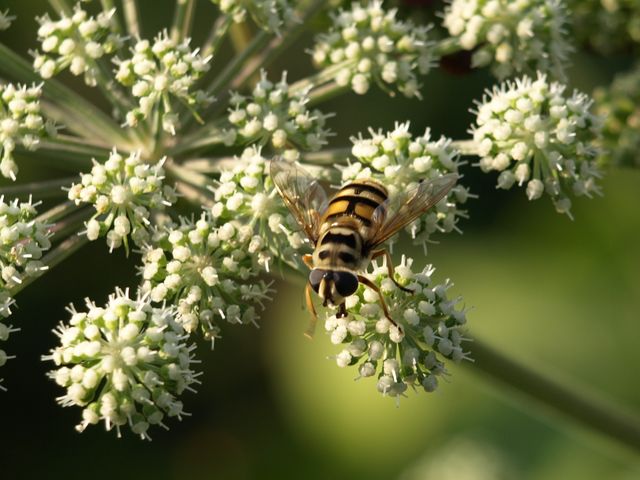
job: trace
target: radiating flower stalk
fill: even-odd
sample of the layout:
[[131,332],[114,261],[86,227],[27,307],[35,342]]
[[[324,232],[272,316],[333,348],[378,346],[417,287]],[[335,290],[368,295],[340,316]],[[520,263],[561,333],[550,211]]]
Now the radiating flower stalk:
[[[0,204],[1,274],[0,296],[2,317],[9,317],[17,290],[88,242],[104,238],[111,253],[126,252],[134,262],[141,254],[139,288],[136,292],[116,289],[103,307],[87,298],[85,309],[69,308],[70,317],[55,330],[60,342],[44,359],[55,364],[49,376],[66,391],[57,399],[61,405],[82,407],[79,431],[102,421],[108,430],[127,428],[143,438],[150,438],[149,428],[184,414],[182,395],[196,386],[194,342],[201,337],[212,343],[237,325],[258,325],[260,314],[276,294],[268,277],[291,271],[307,275],[301,256],[310,251],[310,243],[279,195],[269,174],[270,159],[279,156],[334,186],[359,178],[372,178],[387,186],[392,197],[424,181],[455,173],[459,181],[445,197],[396,239],[400,257],[403,236],[423,245],[462,228],[472,194],[464,173],[473,156],[483,171],[499,170],[498,187],[525,186],[530,200],[548,193],[559,212],[570,213],[570,196],[599,194],[600,120],[591,112],[591,100],[582,93],[567,94],[561,79],[569,47],[564,24],[569,13],[560,2],[453,1],[443,14],[450,37],[438,38],[434,25],[417,25],[380,1],[353,3],[328,16],[323,1],[291,2],[286,0],[212,1],[220,10],[204,43],[198,46],[190,37],[196,2],[177,2],[173,24],[158,32],[147,31],[135,1],[70,3],[66,0],[51,0],[55,14],[39,18],[38,48],[31,63],[0,44],[0,72],[10,81],[0,86],[1,173],[15,181],[18,172],[15,156],[55,160],[57,166],[80,174],[74,180],[21,184],[5,189],[18,197],[29,192],[68,199],[35,218],[34,203],[7,199]],[[337,318],[331,309],[322,309],[331,343],[344,345],[334,358],[339,367],[357,366],[359,378],[374,377],[378,392],[397,399],[409,388],[432,392],[447,373],[447,363],[470,360],[464,301],[450,294],[451,280],[436,279],[434,267],[402,255],[392,280],[386,262],[372,264],[364,274],[385,296],[392,321],[383,314],[376,292],[364,284],[346,300],[347,317]],[[471,139],[454,141],[408,122],[351,133],[351,146],[332,145],[331,114],[322,107],[323,100],[352,91],[361,96],[373,88],[418,99],[432,95],[422,87],[423,77],[435,68],[441,55],[473,49],[474,67],[490,66],[496,77],[530,74],[501,84],[477,103]],[[326,15],[331,25],[316,35],[310,61],[319,71],[299,80],[270,68],[311,24],[315,14]],[[58,79],[66,70],[98,90],[111,105],[105,113]],[[221,46],[235,48],[229,32],[239,28],[253,35],[227,65],[221,65]],[[18,329],[0,322],[0,342]],[[6,28],[12,19],[7,11],[0,16],[0,28]],[[9,357],[0,349],[0,367]]]

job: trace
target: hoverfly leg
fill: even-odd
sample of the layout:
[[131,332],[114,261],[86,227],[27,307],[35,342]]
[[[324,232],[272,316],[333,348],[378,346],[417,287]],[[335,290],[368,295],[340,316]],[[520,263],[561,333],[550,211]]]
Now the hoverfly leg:
[[372,252],[371,260],[384,255],[387,266],[389,278],[393,281],[396,286],[402,290],[409,293],[414,293],[414,291],[399,284],[395,279],[395,272],[391,257],[389,253],[386,249],[379,249],[381,250],[376,250]]
[[302,260],[303,262],[308,268],[313,269],[313,264],[312,255],[310,254],[306,254],[302,256]]
[[346,308],[345,303],[343,303],[339,305],[338,312],[336,315],[336,318],[343,318],[347,316],[348,314],[346,310]]
[[312,291],[311,286],[308,282],[305,289],[305,294],[307,306],[312,316],[309,326],[305,333],[308,338],[313,338],[316,327],[317,321],[317,315],[312,299]]
[[403,329],[396,321],[392,319],[382,293],[377,285],[376,285],[367,278],[361,275],[358,275],[359,282],[372,289],[378,294],[380,303],[384,312],[386,318],[402,333]]

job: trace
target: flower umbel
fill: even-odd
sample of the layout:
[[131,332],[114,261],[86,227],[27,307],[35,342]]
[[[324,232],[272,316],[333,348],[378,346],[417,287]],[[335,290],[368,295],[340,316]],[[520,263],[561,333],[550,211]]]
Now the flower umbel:
[[52,122],[46,120],[41,112],[40,101],[42,90],[42,85],[29,86],[9,84],[0,85],[0,151],[2,155],[0,162],[0,173],[6,178],[16,179],[18,167],[13,158],[13,153],[17,145],[22,145],[25,149],[32,150],[36,149],[41,138],[55,135],[56,130]]
[[144,247],[141,273],[143,278],[142,291],[148,293],[153,302],[170,302],[178,306],[177,320],[189,333],[201,328],[206,339],[213,341],[219,336],[221,321],[231,324],[257,324],[258,314],[256,306],[264,307],[264,302],[270,299],[270,290],[267,284],[254,278],[262,271],[260,264],[264,257],[262,239],[253,235],[253,230],[250,226],[230,221],[216,228],[209,215],[204,214],[196,223],[182,219],[180,226],[171,226],[159,229],[152,240],[151,246]]
[[252,1],[240,0],[212,0],[213,3],[218,4],[222,12],[232,16],[234,22],[239,23],[244,22],[248,13],[258,26],[263,29],[270,32],[279,32],[280,28],[292,22],[295,17],[293,8],[291,4],[288,0],[256,0]]
[[275,84],[268,80],[266,72],[262,71],[260,80],[256,85],[249,99],[235,92],[230,100],[233,107],[229,109],[228,121],[233,127],[224,132],[226,145],[255,143],[262,145],[269,143],[278,151],[284,151],[287,158],[297,158],[298,154],[297,149],[316,151],[326,144],[329,131],[324,128],[328,116],[317,110],[310,111],[306,105],[309,100],[306,91],[292,93],[286,79],[286,73],[283,73],[281,80]]
[[402,21],[396,18],[396,9],[386,11],[382,6],[382,1],[375,0],[364,5],[356,2],[352,3],[350,10],[342,10],[333,16],[333,27],[328,33],[318,35],[313,52],[314,63],[321,68],[335,68],[335,79],[338,84],[345,86],[350,85],[353,91],[359,94],[366,93],[373,82],[389,93],[396,89],[407,97],[420,97],[418,75],[427,75],[435,60],[428,34],[431,26],[417,26],[409,21]]
[[395,278],[399,283],[414,292],[408,293],[400,290],[389,277],[386,264],[379,265],[374,262],[371,273],[367,275],[381,290],[385,298],[392,318],[401,328],[394,325],[386,318],[379,304],[378,296],[373,290],[361,285],[355,295],[347,298],[346,305],[349,316],[344,318],[328,317],[324,326],[331,336],[332,343],[346,346],[335,358],[339,367],[358,366],[359,377],[370,377],[377,375],[377,389],[381,394],[396,397],[403,394],[408,387],[421,387],[429,393],[438,388],[438,378],[447,374],[444,360],[449,359],[457,362],[468,358],[461,345],[464,340],[462,327],[466,322],[465,312],[454,308],[462,299],[448,299],[447,290],[453,285],[447,280],[444,284],[432,285],[433,268],[429,265],[417,273],[412,270],[413,259],[403,257],[401,262],[395,270]]
[[572,49],[568,41],[565,26],[567,22],[567,12],[562,0],[453,0],[445,11],[443,23],[451,35],[456,38],[463,49],[473,51],[472,60],[474,66],[479,67],[490,65],[494,74],[500,79],[516,73],[533,73],[537,70],[550,73],[556,77],[563,78],[568,55]]
[[96,61],[106,55],[114,53],[123,45],[124,39],[116,33],[114,18],[116,10],[103,11],[95,17],[90,16],[78,3],[71,16],[61,13],[59,20],[54,21],[47,15],[39,18],[38,39],[41,43],[42,52],[37,53],[34,60],[34,68],[43,78],[48,79],[68,68],[71,73],[76,76],[84,74],[85,84],[95,87],[101,67]]
[[510,189],[516,182],[519,186],[526,184],[526,193],[530,200],[539,199],[545,191],[552,199],[558,212],[570,215],[571,202],[568,196],[569,191],[578,196],[599,194],[600,190],[596,183],[601,174],[595,162],[598,151],[596,146],[601,132],[601,119],[590,111],[592,100],[586,95],[576,91],[569,97],[564,95],[565,86],[555,82],[549,83],[545,75],[539,74],[535,81],[525,76],[512,82],[508,81],[493,89],[477,105],[476,123],[472,131],[480,159],[479,166],[485,172],[496,170],[501,172],[498,178],[498,188]]
[[[444,137],[434,141],[428,128],[422,136],[413,136],[409,131],[410,123],[396,123],[394,130],[385,132],[370,130],[370,137],[365,138],[361,135],[351,138],[353,145],[351,153],[357,160],[349,162],[349,166],[342,169],[342,181],[348,181],[357,178],[371,177],[379,181],[388,188],[391,195],[407,190],[421,181],[438,177],[450,173],[458,173],[461,162],[457,151],[451,144],[450,140]],[[457,225],[460,217],[466,217],[466,211],[461,208],[470,196],[468,189],[459,183],[450,193],[431,210],[406,228],[416,243],[425,244],[433,233],[440,232],[460,231]]]
[[148,40],[139,40],[132,49],[132,58],[118,61],[118,70],[116,74],[116,80],[126,87],[131,88],[131,93],[138,101],[138,106],[126,114],[126,123],[130,126],[136,126],[140,120],[149,118],[155,110],[163,130],[174,135],[178,126],[178,116],[174,113],[173,98],[185,104],[191,109],[208,105],[213,99],[201,90],[192,91],[196,82],[209,68],[210,57],[200,57],[197,49],[192,51],[189,45],[190,39],[177,44],[164,30],[154,39],[153,43]]
[[153,307],[148,297],[131,298],[128,291],[116,290],[103,308],[86,299],[86,311],[78,312],[73,306],[68,309],[72,316],[68,324],[61,323],[55,331],[61,344],[42,359],[55,362],[57,368],[48,374],[57,384],[66,389],[66,393],[57,399],[62,406],[79,406],[83,408],[82,420],[75,428],[81,432],[89,425],[104,421],[107,431],[115,427],[119,436],[121,426],[128,425],[134,433],[149,440],[148,430],[151,425],[166,427],[163,422],[165,417],[179,417],[185,414],[182,402],[176,398],[186,390],[192,390],[191,385],[198,382],[192,368],[194,347],[186,343],[188,336],[176,320],[177,310],[173,307]]
[[142,245],[149,237],[150,218],[152,211],[162,210],[176,201],[176,195],[173,188],[163,184],[164,177],[163,160],[151,165],[142,160],[139,152],[131,153],[126,158],[114,149],[105,163],[101,164],[95,161],[91,173],[83,174],[80,183],[71,186],[68,193],[68,198],[77,204],[92,203],[96,212],[86,226],[86,236],[92,241],[104,235],[111,250],[118,248],[124,244],[126,251],[129,249],[128,240],[130,235],[135,244]]

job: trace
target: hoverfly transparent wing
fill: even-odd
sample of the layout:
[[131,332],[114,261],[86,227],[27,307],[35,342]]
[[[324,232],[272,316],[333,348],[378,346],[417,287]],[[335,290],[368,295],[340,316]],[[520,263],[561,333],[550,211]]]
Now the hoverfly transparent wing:
[[459,178],[457,174],[448,174],[437,178],[421,181],[414,187],[391,197],[377,207],[373,212],[371,228],[375,233],[369,243],[370,249],[382,243],[388,239],[401,229],[423,214],[447,195]]
[[298,165],[287,161],[279,157],[274,157],[270,163],[270,175],[282,199],[306,234],[310,241],[315,245],[318,239],[319,221],[328,204],[327,194],[319,182]]

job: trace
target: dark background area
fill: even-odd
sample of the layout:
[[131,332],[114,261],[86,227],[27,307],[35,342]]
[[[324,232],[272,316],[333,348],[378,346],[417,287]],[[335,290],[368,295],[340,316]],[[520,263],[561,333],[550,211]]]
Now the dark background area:
[[[303,309],[302,284],[292,285],[278,279],[276,298],[264,314],[260,328],[227,326],[213,352],[205,342],[198,346],[204,374],[199,392],[182,397],[192,417],[169,423],[170,431],[152,430],[153,442],[143,442],[126,431],[121,440],[98,424],[79,435],[73,428],[80,416],[79,408],[59,408],[54,400],[62,391],[44,375],[50,366],[39,359],[58,341],[50,329],[69,316],[64,308],[70,303],[80,306],[86,296],[102,304],[115,286],[136,287],[136,253],[127,258],[121,250],[110,255],[102,240],[84,248],[16,297],[19,307],[8,322],[22,329],[1,347],[17,357],[0,370],[8,392],[0,392],[0,479],[150,478],[159,479],[195,478],[422,479],[606,479],[629,480],[640,478],[640,462],[630,453],[477,374],[472,367],[452,367],[452,378],[433,395],[409,392],[396,409],[395,400],[379,396],[373,380],[353,381],[354,369],[338,369],[330,357],[338,352],[321,330],[312,342],[303,337],[308,315]],[[612,169],[603,180],[604,198],[575,200],[575,222],[556,214],[548,198],[529,203],[522,190],[496,191],[495,178],[467,165],[463,172],[478,200],[469,201],[470,219],[459,224],[465,233],[443,236],[429,250],[428,261],[437,267],[436,280],[454,279],[456,292],[474,309],[468,316],[471,333],[539,370],[570,379],[640,413],[640,387],[636,370],[640,362],[639,202],[640,171]],[[338,113],[329,125],[337,133],[330,146],[344,146],[352,136],[371,128],[391,129],[395,121],[411,120],[414,134],[429,126],[433,135],[463,139],[473,118],[468,109],[494,81],[485,71],[456,76],[438,69],[424,79],[423,101],[390,98],[373,88],[367,96],[346,95],[321,105],[322,111]],[[36,45],[36,15],[50,10],[45,0],[0,1],[0,9],[19,16],[12,29],[0,33],[0,40],[26,56]],[[570,73],[571,85],[590,93],[633,62],[631,55],[603,57],[582,53],[575,55]],[[312,45],[312,35],[307,35],[270,71],[275,79],[286,68],[292,82],[314,71],[304,50]],[[173,1],[140,1],[145,36],[152,37],[171,22]],[[20,181],[64,176],[51,163],[20,160]],[[199,0],[193,44],[205,37],[216,13],[210,2]],[[92,96],[78,80],[65,73],[59,78]],[[421,259],[422,251],[407,245],[404,250]],[[214,61],[214,68],[222,67],[227,51]]]

